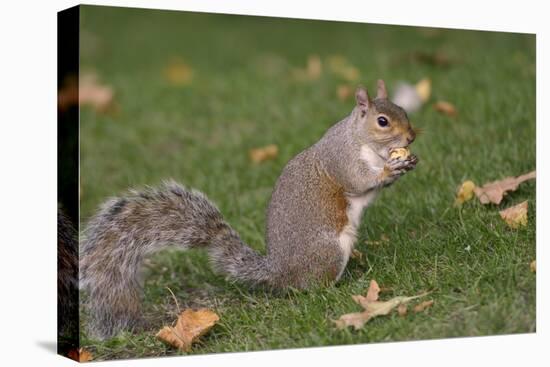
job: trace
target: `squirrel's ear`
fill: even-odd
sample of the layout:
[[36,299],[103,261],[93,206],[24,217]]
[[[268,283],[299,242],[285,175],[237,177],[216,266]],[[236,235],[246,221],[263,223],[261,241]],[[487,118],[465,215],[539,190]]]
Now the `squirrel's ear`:
[[364,115],[368,109],[371,105],[371,101],[367,91],[364,87],[358,87],[355,95],[357,106],[361,111]]
[[387,99],[387,92],[386,88],[385,83],[382,79],[379,79],[377,82],[377,99]]

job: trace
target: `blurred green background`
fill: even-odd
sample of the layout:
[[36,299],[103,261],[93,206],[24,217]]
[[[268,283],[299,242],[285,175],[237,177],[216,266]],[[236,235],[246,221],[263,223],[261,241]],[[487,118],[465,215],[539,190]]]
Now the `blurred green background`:
[[[108,342],[91,341],[83,330],[81,343],[99,359],[180,354],[153,338],[163,323],[170,323],[178,312],[167,286],[176,294],[180,307],[208,307],[217,311],[222,320],[190,353],[204,353],[529,332],[535,331],[535,276],[528,268],[535,255],[535,181],[526,182],[499,205],[483,206],[474,200],[457,209],[453,204],[456,188],[467,178],[479,184],[535,170],[535,35],[455,30],[104,7],[81,6],[81,75],[93,73],[101,84],[111,89],[114,96],[107,109],[81,106],[81,225],[85,224],[101,202],[132,187],[157,184],[168,177],[204,192],[216,203],[232,225],[252,247],[264,251],[265,211],[274,183],[287,161],[317,140],[333,124],[346,116],[354,107],[353,90],[361,83],[374,92],[377,78],[385,80],[391,95],[399,81],[414,83],[425,77],[432,81],[432,97],[418,112],[409,114],[413,126],[425,129],[411,148],[421,158],[417,169],[383,192],[364,217],[356,248],[365,254],[363,259],[352,259],[340,283],[328,288],[277,296],[231,284],[211,271],[205,252],[163,252],[148,260],[145,287],[145,306],[151,330],[136,334],[125,333]],[[434,307],[423,313],[376,318],[359,331],[335,329],[331,321],[344,313],[359,311],[350,295],[364,293],[371,278],[390,291],[381,298],[433,290]],[[507,228],[497,211],[528,199],[530,224],[517,230]],[[280,150],[276,159],[253,165],[248,156],[249,149],[275,143]],[[433,110],[434,101],[450,101],[458,111],[454,118]],[[385,236],[389,241],[375,242]]]

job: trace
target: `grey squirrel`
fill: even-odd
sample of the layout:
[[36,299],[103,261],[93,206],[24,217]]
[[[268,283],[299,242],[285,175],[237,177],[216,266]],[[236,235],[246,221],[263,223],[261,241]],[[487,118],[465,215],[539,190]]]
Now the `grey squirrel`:
[[225,220],[218,209],[200,192],[187,189],[171,180],[156,188],[150,187],[140,191],[132,190],[124,196],[108,200],[90,220],[85,230],[81,248],[80,273],[81,287],[88,292],[87,308],[89,316],[88,329],[91,336],[102,339],[111,337],[121,330],[134,328],[141,320],[140,301],[141,286],[138,274],[144,257],[167,247],[176,247],[181,249],[206,248],[214,269],[232,279],[254,286],[263,286],[274,289],[296,288],[304,289],[315,284],[326,284],[337,281],[342,274],[352,251],[363,211],[373,200],[382,188],[391,184],[402,175],[416,166],[418,159],[413,155],[390,158],[392,150],[406,147],[414,141],[416,135],[404,110],[388,99],[384,82],[379,79],[376,98],[371,100],[366,89],[359,87],[356,92],[356,105],[351,114],[330,128],[317,143],[301,152],[287,163],[274,188],[267,212],[267,254],[262,255],[247,246]]

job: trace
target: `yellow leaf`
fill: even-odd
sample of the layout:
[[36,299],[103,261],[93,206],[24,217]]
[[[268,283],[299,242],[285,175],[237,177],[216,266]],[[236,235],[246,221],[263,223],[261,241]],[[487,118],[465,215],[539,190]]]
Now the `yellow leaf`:
[[476,186],[474,182],[469,180],[468,180],[464,182],[463,182],[459,189],[458,189],[455,201],[455,205],[460,205],[467,201],[471,200],[473,198],[474,194],[474,190]]
[[277,157],[278,153],[278,149],[277,145],[272,144],[264,147],[256,148],[250,150],[249,153],[250,160],[254,163],[258,164],[264,161],[273,159]]
[[215,313],[207,309],[200,309],[196,311],[188,309],[181,313],[177,320],[175,327],[165,326],[156,334],[156,337],[162,341],[183,351],[189,352],[193,343],[200,337],[210,330],[219,320],[219,316]]
[[194,73],[191,67],[181,59],[175,59],[168,64],[164,70],[164,76],[167,81],[172,85],[177,86],[185,86],[191,84],[193,77]]
[[427,102],[429,100],[431,93],[431,80],[428,78],[422,78],[415,86],[415,88],[418,95],[423,103]]
[[536,260],[533,260],[530,264],[530,268],[531,272],[536,272]]
[[526,226],[528,222],[528,203],[529,202],[525,201],[521,203],[514,206],[501,211],[499,213],[501,217],[507,224],[511,228],[515,229],[521,226]]

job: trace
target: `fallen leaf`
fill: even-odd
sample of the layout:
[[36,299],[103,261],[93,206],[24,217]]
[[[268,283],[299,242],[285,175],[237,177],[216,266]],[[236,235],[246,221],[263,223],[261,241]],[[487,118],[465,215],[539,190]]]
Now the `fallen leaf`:
[[78,86],[78,77],[72,74],[65,77],[62,87],[58,90],[58,106],[59,110],[64,111],[68,109],[73,106],[77,106],[79,101]]
[[536,272],[536,260],[533,260],[530,264],[530,268],[531,272]]
[[249,150],[249,156],[252,162],[256,164],[260,163],[264,161],[276,158],[278,154],[278,149],[277,145],[272,144],[264,147],[256,148]]
[[114,94],[113,90],[110,86],[100,83],[97,73],[89,72],[83,72],[78,76],[74,75],[68,76],[64,82],[63,87],[58,90],[58,107],[62,112],[73,106],[90,106],[98,112],[102,113],[109,112],[114,106]]
[[427,102],[429,100],[431,93],[431,80],[428,78],[422,78],[415,86],[415,88],[418,95],[423,103]]
[[424,311],[426,309],[431,307],[434,303],[433,299],[428,301],[425,301],[418,304],[414,307],[414,312],[416,313]]
[[336,92],[337,96],[340,101],[344,101],[350,98],[353,94],[353,88],[348,85],[339,85]]
[[448,116],[449,116],[453,117],[457,115],[457,110],[455,106],[449,102],[445,101],[437,101],[433,106],[435,110]]
[[196,311],[188,309],[181,313],[177,320],[175,327],[165,326],[156,334],[156,337],[162,341],[183,351],[189,352],[193,343],[200,337],[210,330],[219,320],[219,316],[215,313],[207,309],[200,309]]
[[68,352],[67,357],[76,361],[81,362],[85,362],[92,361],[93,357],[91,353],[87,350],[83,348],[78,348],[80,349],[73,349]]
[[193,69],[186,63],[182,59],[176,58],[167,65],[164,70],[164,76],[167,81],[172,85],[177,86],[185,86],[191,84],[193,79],[194,73]]
[[353,300],[364,308],[366,308],[368,303],[373,302],[378,300],[380,289],[377,282],[373,279],[370,283],[367,293],[366,297],[359,295],[352,295]]
[[332,320],[338,329],[343,329],[349,326],[353,326],[356,331],[362,328],[366,322],[368,322],[372,316],[367,312],[358,312],[356,313],[351,313],[342,315],[338,320]]
[[511,228],[515,229],[521,226],[526,226],[528,221],[528,216],[527,218],[528,210],[528,203],[529,202],[525,201],[521,203],[501,211],[499,213],[501,217],[507,224]]
[[362,312],[346,314],[342,315],[338,320],[332,320],[339,329],[342,329],[352,325],[356,330],[361,328],[371,319],[375,317],[389,314],[394,309],[400,305],[405,304],[413,300],[424,296],[429,293],[425,293],[415,296],[409,297],[401,296],[395,297],[387,301],[378,301],[378,296],[380,289],[376,281],[372,279],[366,296],[354,295],[351,298],[365,310]]
[[79,83],[79,99],[80,105],[89,105],[99,112],[105,112],[112,106],[114,94],[113,89],[109,86],[100,83],[97,74],[93,73],[86,73],[81,75]]
[[320,57],[317,55],[309,55],[307,61],[305,69],[295,69],[294,74],[295,78],[299,80],[305,80],[310,81],[319,79],[322,73],[322,63]]
[[398,315],[402,317],[406,315],[408,310],[408,308],[406,304],[400,304],[397,308]]
[[470,180],[466,180],[468,181],[463,182],[459,189],[458,189],[455,201],[455,205],[462,205],[463,203],[472,199],[474,195],[474,190],[476,186],[474,182]]
[[328,63],[330,71],[342,78],[348,81],[357,81],[360,76],[359,70],[354,66],[346,59],[342,56],[338,55],[328,57]]
[[377,301],[379,296],[380,288],[376,280],[372,279],[369,285],[369,289],[368,289],[366,298],[367,302],[372,302]]
[[498,205],[506,194],[511,191],[515,191],[522,182],[536,178],[536,171],[533,171],[517,177],[507,177],[501,180],[491,182],[486,184],[481,187],[477,187],[473,190],[482,204],[494,203]]
[[308,57],[307,66],[307,73],[309,78],[313,80],[317,79],[321,76],[322,70],[322,66],[321,59],[316,55],[312,55]]

